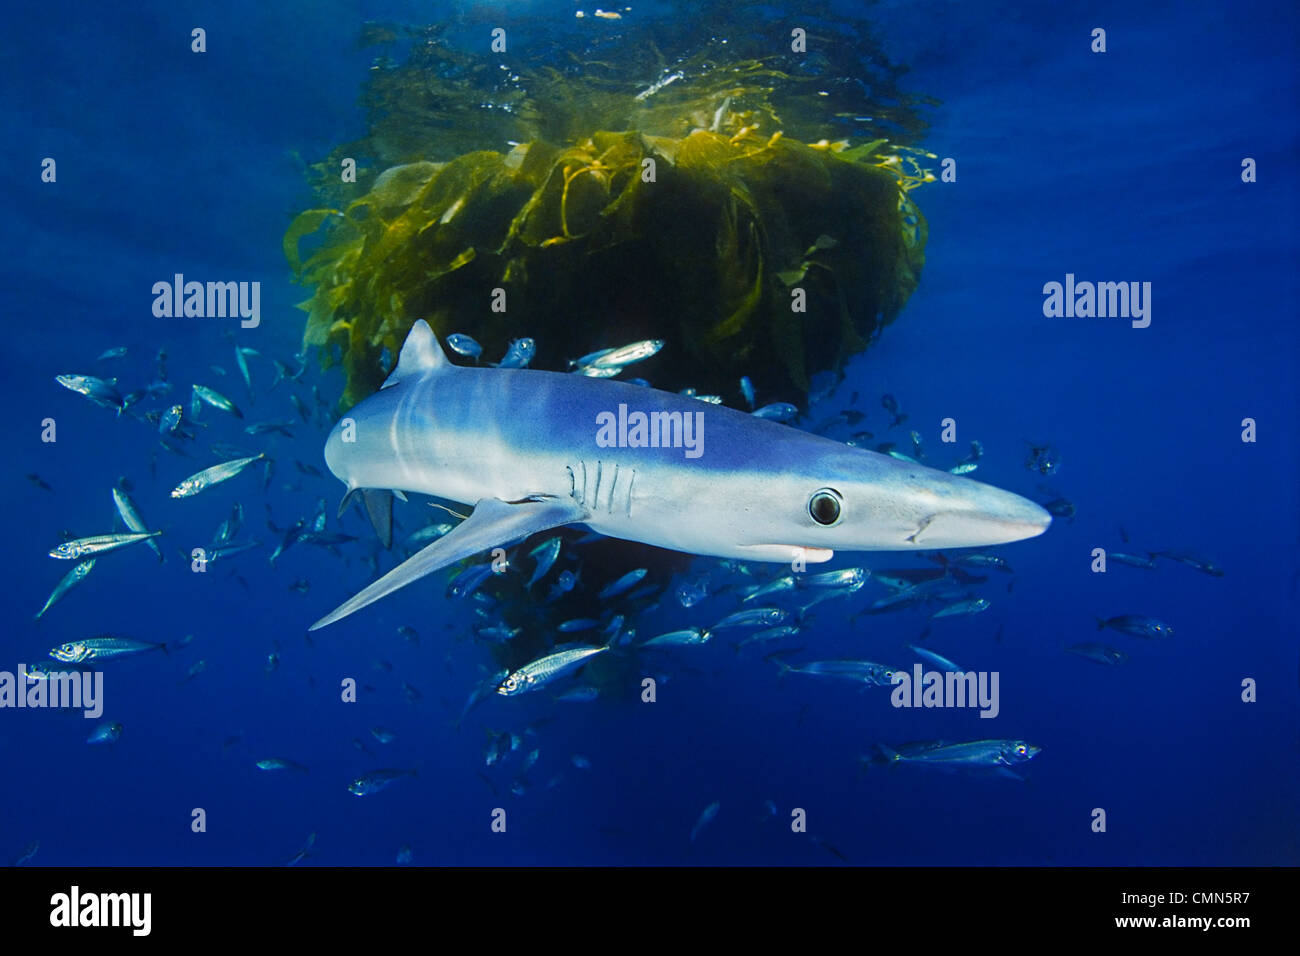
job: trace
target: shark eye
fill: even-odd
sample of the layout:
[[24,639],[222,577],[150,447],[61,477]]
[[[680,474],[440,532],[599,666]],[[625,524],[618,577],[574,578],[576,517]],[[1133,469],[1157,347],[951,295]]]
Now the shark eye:
[[823,488],[813,493],[808,503],[808,511],[813,520],[822,526],[831,526],[837,523],[841,516],[842,497],[836,490],[828,488]]

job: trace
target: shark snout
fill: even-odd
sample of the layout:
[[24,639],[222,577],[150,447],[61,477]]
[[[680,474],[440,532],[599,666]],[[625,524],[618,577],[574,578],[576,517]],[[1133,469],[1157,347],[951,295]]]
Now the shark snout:
[[326,465],[334,476],[348,482],[344,472],[345,467],[343,454],[344,448],[342,436],[343,423],[337,423],[331,431],[327,439],[323,453]]
[[1041,535],[1049,526],[1052,519],[1050,514],[1039,505],[1018,495],[988,486],[978,485],[979,491],[959,506],[939,511],[927,517],[913,539],[913,543],[933,547],[971,547],[988,546],[1021,540]]

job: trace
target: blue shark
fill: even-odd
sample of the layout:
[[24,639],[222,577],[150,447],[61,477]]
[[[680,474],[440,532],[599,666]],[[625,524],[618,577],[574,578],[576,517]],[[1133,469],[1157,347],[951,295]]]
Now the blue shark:
[[328,437],[323,454],[329,470],[348,486],[341,509],[359,492],[380,537],[391,540],[391,496],[418,493],[474,508],[468,518],[312,625],[313,630],[332,624],[419,578],[475,555],[560,526],[582,526],[604,535],[702,556],[795,564],[827,562],[838,551],[912,551],[996,545],[1040,535],[1052,521],[1047,511],[1027,499],[976,481],[859,448],[694,398],[598,378],[538,370],[457,366],[449,361],[428,324],[419,319],[407,336],[396,365],[379,391],[360,402],[338,422]]

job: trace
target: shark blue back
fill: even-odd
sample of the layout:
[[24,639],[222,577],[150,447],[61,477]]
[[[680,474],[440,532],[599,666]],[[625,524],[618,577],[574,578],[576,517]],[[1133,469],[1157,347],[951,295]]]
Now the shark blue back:
[[975,481],[846,445],[748,414],[675,394],[577,374],[455,366],[448,361],[427,323],[417,320],[404,344],[398,365],[378,393],[362,401],[338,423],[326,442],[325,462],[349,488],[421,493],[476,507],[472,517],[315,625],[330,623],[425,574],[481,551],[564,524],[580,524],[610,536],[700,555],[767,561],[826,561],[838,550],[912,550],[994,545],[1042,534],[1052,519],[1042,508],[1026,499]]

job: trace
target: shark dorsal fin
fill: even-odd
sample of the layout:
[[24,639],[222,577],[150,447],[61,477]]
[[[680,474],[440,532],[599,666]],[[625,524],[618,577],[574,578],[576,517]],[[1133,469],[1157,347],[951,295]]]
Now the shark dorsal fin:
[[425,320],[420,319],[413,324],[402,347],[397,365],[385,381],[383,387],[388,387],[408,378],[435,372],[450,364],[447,359],[431,328]]

